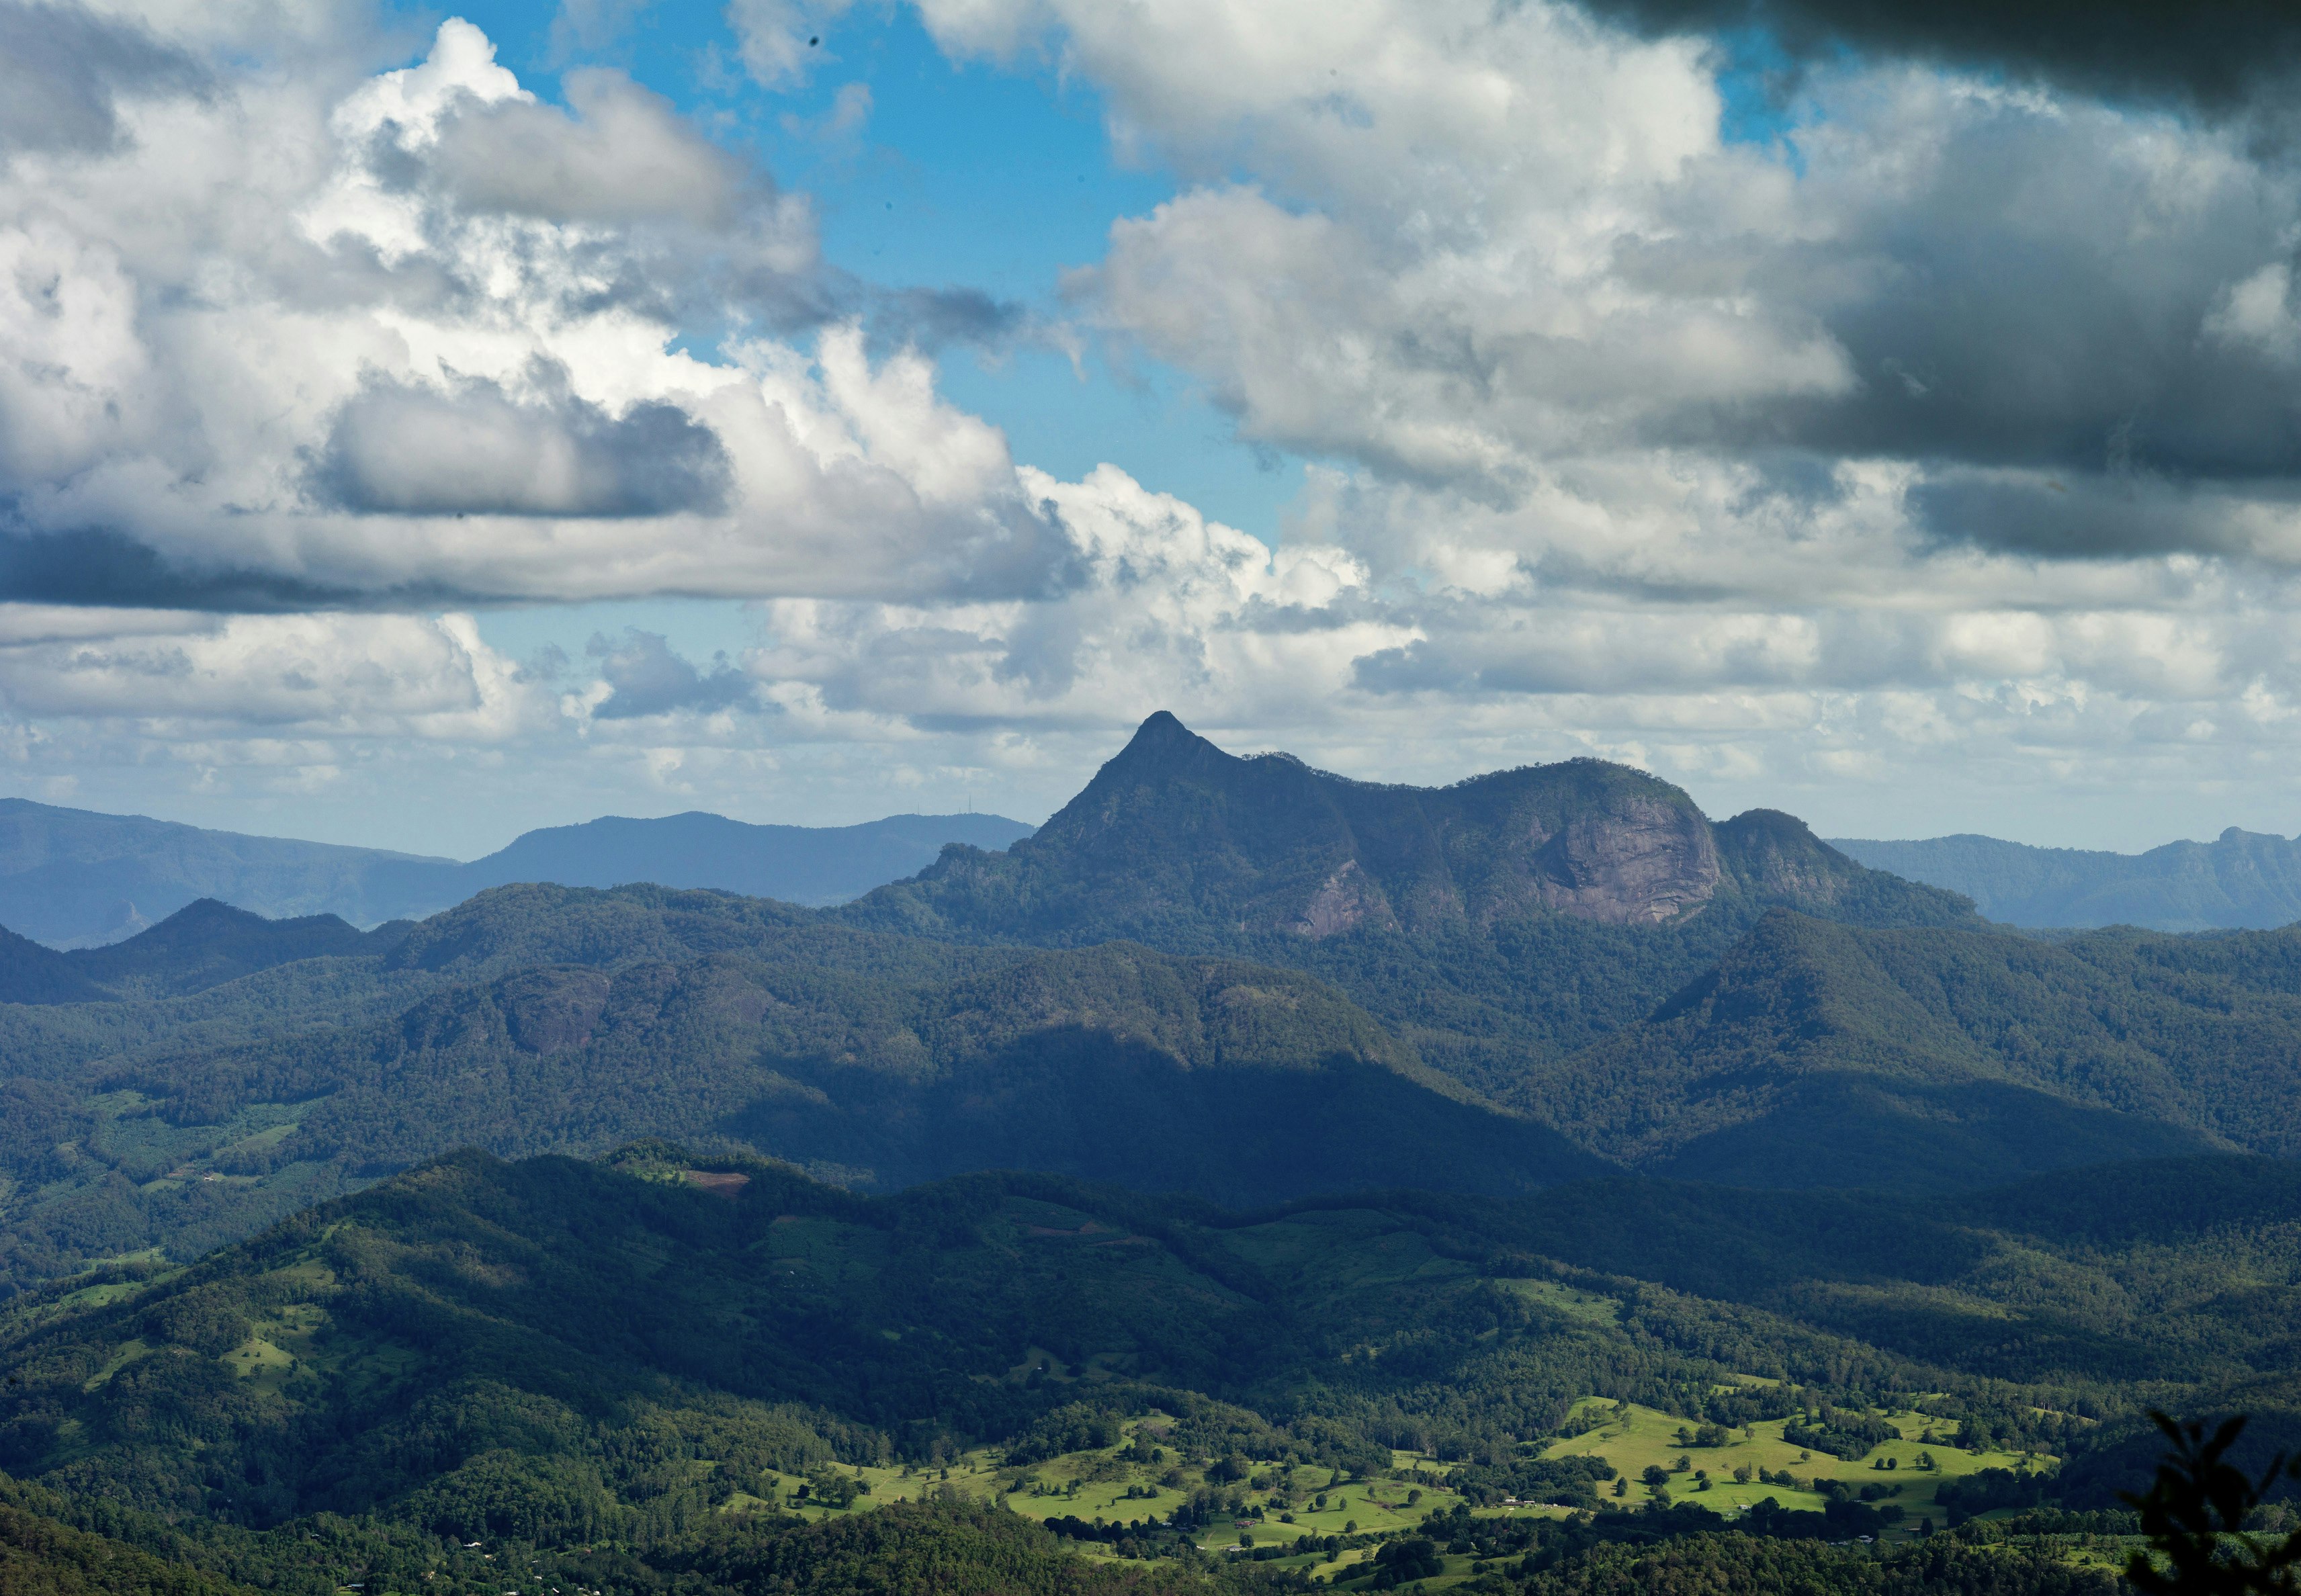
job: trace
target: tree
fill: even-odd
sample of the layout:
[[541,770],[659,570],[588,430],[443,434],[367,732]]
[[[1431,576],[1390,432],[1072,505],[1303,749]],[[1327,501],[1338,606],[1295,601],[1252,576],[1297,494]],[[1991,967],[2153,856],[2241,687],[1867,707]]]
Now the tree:
[[2301,1596],[2301,1532],[2269,1538],[2245,1530],[2244,1521],[2282,1473],[2301,1479],[2301,1465],[2278,1454],[2257,1482],[2225,1458],[2247,1422],[2244,1414],[2230,1417],[2208,1436],[2202,1421],[2178,1422],[2154,1409],[2149,1416],[2171,1441],[2146,1494],[2121,1493],[2138,1511],[2153,1550],[2133,1554],[2125,1571],[2128,1580],[2148,1596]]

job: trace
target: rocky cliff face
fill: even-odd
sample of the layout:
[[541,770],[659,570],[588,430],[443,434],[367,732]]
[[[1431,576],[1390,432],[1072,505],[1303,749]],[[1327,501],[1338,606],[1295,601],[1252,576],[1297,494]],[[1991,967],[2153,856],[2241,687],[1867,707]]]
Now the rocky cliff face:
[[1717,890],[1721,875],[1717,848],[1703,817],[1689,809],[1639,796],[1596,814],[1577,817],[1545,842],[1535,856],[1537,894],[1544,907],[1603,923],[1657,923],[1703,906]]
[[1592,760],[1496,773],[1443,790],[1365,783],[1313,770],[1285,755],[1234,757],[1163,714],[1151,718],[1075,800],[1015,852],[1030,861],[1065,861],[1094,879],[1150,884],[1164,906],[1209,908],[1248,930],[1285,929],[1317,939],[1367,928],[1411,929],[1542,909],[1609,923],[1658,923],[1699,910],[1724,877],[1709,823],[1683,791],[1640,773]]
[[1317,939],[1368,927],[1385,930],[1398,930],[1398,922],[1380,888],[1368,877],[1355,859],[1346,860],[1312,895],[1302,914],[1290,923],[1289,929]]
[[1806,907],[1824,907],[1862,880],[1888,881],[1834,853],[1790,816],[1759,813],[1715,827],[1681,789],[1636,770],[1587,758],[1497,773],[1438,790],[1363,782],[1314,770],[1287,755],[1231,756],[1163,713],[1151,717],[1070,804],[1007,856],[954,853],[916,882],[885,890],[863,917],[970,916],[1007,935],[1017,915],[1029,917],[1032,935],[1126,935],[1170,943],[1190,924],[1227,934],[1284,932],[1317,941],[1366,930],[1426,931],[1552,914],[1613,926],[1665,926],[1701,915],[1721,893],[1755,894]]

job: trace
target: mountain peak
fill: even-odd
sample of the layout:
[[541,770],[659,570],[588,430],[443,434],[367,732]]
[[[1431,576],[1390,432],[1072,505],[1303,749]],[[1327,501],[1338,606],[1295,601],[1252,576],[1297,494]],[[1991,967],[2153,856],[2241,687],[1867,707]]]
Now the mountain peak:
[[1279,755],[1233,756],[1162,711],[1149,717],[1076,797],[1002,861],[946,859],[914,886],[886,889],[864,915],[893,915],[906,925],[922,912],[975,929],[1058,940],[1126,936],[1151,941],[1293,933],[1317,940],[1355,931],[1427,931],[1552,915],[1612,924],[1661,926],[1700,915],[1720,891],[1843,912],[1844,917],[1937,920],[1963,912],[1956,899],[1871,873],[1823,845],[1795,816],[1759,810],[1715,828],[1685,790],[1646,772],[1589,758],[1494,773],[1437,789],[1350,780]]
[[121,944],[146,943],[155,947],[210,939],[222,935],[255,932],[273,923],[268,917],[235,907],[210,896],[194,900]]
[[1214,745],[1189,730],[1173,713],[1161,709],[1145,718],[1124,748],[1108,763],[1116,765],[1131,765],[1149,761],[1167,763],[1178,756],[1198,756],[1203,752],[1220,752]]

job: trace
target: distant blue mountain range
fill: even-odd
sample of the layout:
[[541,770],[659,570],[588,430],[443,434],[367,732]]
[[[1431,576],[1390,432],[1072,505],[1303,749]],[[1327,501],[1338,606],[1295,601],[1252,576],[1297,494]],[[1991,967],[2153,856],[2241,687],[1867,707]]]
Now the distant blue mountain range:
[[2178,840],[2138,855],[2036,847],[1970,834],[1912,840],[1830,840],[1830,845],[1863,865],[1970,896],[1985,916],[2003,923],[2037,928],[2079,928],[2129,924],[2171,932],[2280,927],[2301,920],[2301,840],[2229,829],[2210,843]]
[[0,926],[54,948],[98,947],[137,933],[198,899],[212,898],[274,918],[333,914],[358,926],[429,915],[495,885],[538,881],[599,888],[644,881],[676,887],[707,887],[809,905],[838,904],[925,867],[949,841],[1001,850],[1034,829],[1024,823],[990,815],[899,815],[841,828],[756,825],[698,812],[650,820],[612,817],[526,832],[500,851],[473,862],[213,831],[172,823],[0,798]]
[[[897,815],[842,828],[752,824],[699,812],[654,819],[613,817],[526,832],[496,853],[472,862],[210,830],[173,823],[0,798],[0,926],[60,949],[105,946],[137,933],[198,899],[212,898],[274,918],[333,914],[359,927],[438,912],[489,887],[531,880],[601,888],[643,881],[677,887],[708,887],[812,906],[840,904],[926,867],[950,841],[998,851],[1034,831],[1026,823],[991,815]],[[1969,895],[1988,919],[2035,928],[2078,928],[2127,923],[2172,932],[2280,926],[2301,921],[2301,840],[2229,829],[2213,842],[2177,841],[2138,855],[2036,847],[1970,833],[1922,840],[1830,839],[1830,845],[1864,865]]]

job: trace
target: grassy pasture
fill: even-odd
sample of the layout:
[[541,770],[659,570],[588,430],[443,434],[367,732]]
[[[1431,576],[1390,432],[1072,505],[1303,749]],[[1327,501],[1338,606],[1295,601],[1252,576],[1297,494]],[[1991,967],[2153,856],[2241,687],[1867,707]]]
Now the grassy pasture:
[[[1689,1422],[1634,1403],[1622,1412],[1611,1403],[1593,1399],[1577,1406],[1577,1416],[1607,1416],[1604,1425],[1548,1446],[1544,1457],[1596,1456],[1614,1466],[1631,1481],[1627,1503],[1651,1500],[1651,1493],[1640,1480],[1645,1467],[1657,1465],[1669,1470],[1682,1456],[1710,1475],[1710,1488],[1702,1490],[1694,1472],[1673,1474],[1669,1490],[1674,1500],[1694,1503],[1729,1517],[1770,1496],[1786,1508],[1820,1511],[1825,1500],[1818,1492],[1760,1483],[1754,1471],[1788,1472],[1802,1481],[1815,1478],[1837,1479],[1856,1489],[1863,1485],[1900,1486],[1900,1493],[1878,1500],[1901,1506],[1909,1517],[1893,1534],[1904,1537],[1927,1516],[1942,1524],[1946,1517],[1935,1500],[1938,1484],[1992,1467],[2013,1469],[2024,1461],[2020,1453],[1962,1451],[1954,1445],[1956,1424],[1917,1413],[1888,1412],[1880,1416],[1901,1430],[1905,1439],[1883,1442],[1863,1459],[1848,1460],[1793,1446],[1781,1438],[1786,1420],[1760,1421],[1720,1448],[1687,1447],[1677,1441],[1677,1430]],[[1746,1464],[1754,1473],[1749,1483],[1736,1483],[1732,1471]],[[1920,1439],[1929,1426],[1939,1440],[1929,1446]],[[1937,1466],[1929,1472],[1918,1465],[1929,1454]],[[1888,1471],[1873,1466],[1889,1458],[1896,1465]]]
[[[1855,1490],[1865,1484],[1901,1487],[1877,1503],[1899,1505],[1908,1517],[1887,1537],[1904,1540],[1928,1517],[1945,1522],[1934,1493],[1939,1484],[1991,1467],[2013,1468],[2025,1461],[2018,1453],[1961,1451],[1951,1422],[1904,1411],[1883,1414],[1906,1438],[1883,1442],[1863,1459],[1846,1460],[1784,1441],[1784,1420],[1760,1422],[1718,1448],[1688,1447],[1676,1438],[1685,1420],[1653,1408],[1588,1399],[1577,1406],[1576,1417],[1602,1419],[1595,1427],[1544,1448],[1544,1457],[1595,1456],[1614,1466],[1631,1483],[1622,1505],[1639,1508],[1654,1498],[1640,1477],[1650,1465],[1672,1470],[1669,1496],[1732,1518],[1767,1497],[1786,1508],[1820,1512],[1826,1500],[1817,1492],[1760,1483],[1756,1470],[1841,1481]],[[813,1518],[924,1498],[943,1488],[977,1500],[1000,1500],[1019,1515],[1041,1520],[1066,1516],[1110,1522],[1164,1519],[1208,1481],[1200,1468],[1128,1461],[1125,1441],[1110,1448],[1071,1453],[1025,1468],[1001,1467],[995,1452],[982,1449],[954,1460],[948,1469],[839,1468],[871,1487],[847,1509],[832,1508],[797,1496],[798,1478],[783,1480],[773,1504]],[[1414,1485],[1396,1477],[1332,1482],[1330,1471],[1262,1460],[1241,1487],[1259,1517],[1244,1512],[1201,1527],[1192,1539],[1211,1553],[1240,1546],[1291,1546],[1301,1535],[1383,1534],[1418,1526],[1432,1511],[1450,1509],[1457,1499],[1444,1485]],[[1284,1565],[1328,1575],[1372,1555],[1368,1548],[1284,1558]],[[1419,1454],[1394,1452],[1393,1473],[1445,1474],[1449,1465]],[[1566,1312],[1611,1313],[1606,1299],[1556,1286]],[[1547,1505],[1480,1509],[1480,1517],[1559,1516],[1567,1510]],[[1468,1577],[1470,1558],[1456,1556],[1438,1586]],[[1681,1456],[1711,1477],[1704,1489],[1694,1471],[1674,1472]],[[1746,1464],[1754,1475],[1747,1483],[1735,1482],[1732,1470]],[[731,1508],[751,1506],[760,1499],[740,1495]],[[1922,1455],[1931,1455],[1935,1469],[1918,1466]],[[1929,1445],[1920,1439],[1929,1426],[1937,1439]],[[1874,1466],[1890,1458],[1895,1468]]]
[[[835,1472],[870,1485],[847,1509],[829,1508],[798,1495],[799,1477],[782,1480],[773,1505],[813,1519],[925,1498],[944,1488],[977,1500],[1001,1500],[1018,1515],[1040,1520],[1063,1517],[1114,1521],[1164,1519],[1207,1482],[1201,1469],[1133,1462],[1121,1458],[1140,1421],[1128,1424],[1125,1441],[1110,1447],[1067,1454],[1028,1467],[999,1467],[995,1452],[979,1449],[952,1461],[946,1479],[941,1470],[840,1466]],[[1218,1553],[1238,1546],[1243,1533],[1256,1546],[1293,1545],[1298,1537],[1389,1533],[1419,1525],[1431,1509],[1452,1505],[1451,1492],[1385,1478],[1333,1483],[1331,1470],[1257,1461],[1250,1478],[1266,1482],[1260,1487],[1241,1483],[1249,1504],[1262,1508],[1261,1517],[1221,1517],[1192,1536],[1200,1547]],[[1371,1554],[1365,1549],[1347,1549],[1330,1558],[1321,1553],[1282,1559],[1290,1566],[1327,1572]],[[762,1499],[740,1493],[730,1508],[763,1505]],[[1080,1543],[1088,1555],[1101,1555],[1093,1543]],[[1179,1472],[1180,1485],[1160,1483]]]

